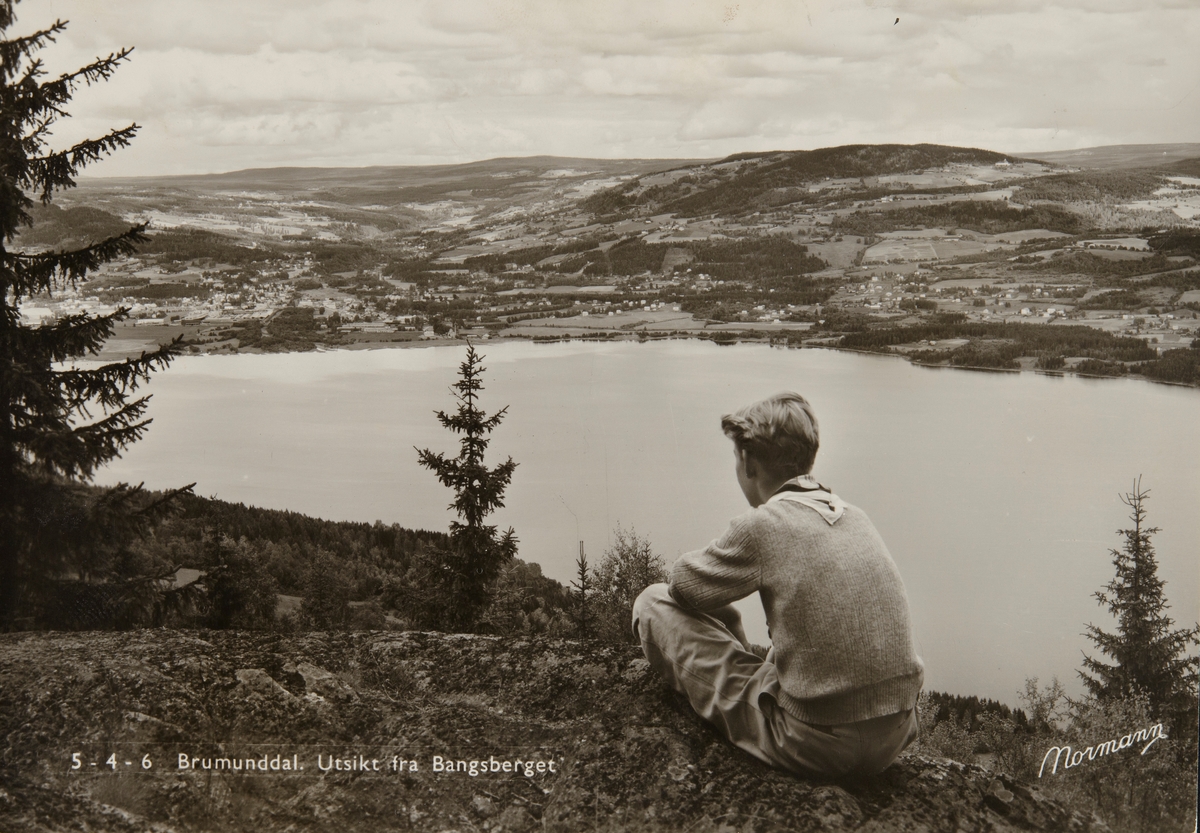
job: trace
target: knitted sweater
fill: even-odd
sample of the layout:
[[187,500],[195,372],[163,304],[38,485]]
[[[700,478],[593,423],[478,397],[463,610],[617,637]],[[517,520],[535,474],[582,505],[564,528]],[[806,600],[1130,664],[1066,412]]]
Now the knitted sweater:
[[902,579],[883,541],[863,511],[846,503],[844,514],[833,524],[808,506],[776,499],[734,518],[725,534],[706,548],[679,556],[670,573],[670,593],[683,607],[709,612],[758,591],[767,617],[780,686],[779,705],[796,718],[819,726],[864,720],[910,709],[915,705],[923,681],[923,663],[915,653],[907,599]]

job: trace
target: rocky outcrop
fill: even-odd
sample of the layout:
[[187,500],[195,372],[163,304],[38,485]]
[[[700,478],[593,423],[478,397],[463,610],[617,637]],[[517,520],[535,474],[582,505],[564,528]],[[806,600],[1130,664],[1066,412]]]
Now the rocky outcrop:
[[183,831],[580,830],[747,831],[1101,831],[1101,823],[1043,797],[1029,785],[952,761],[907,754],[877,778],[845,783],[810,782],[764,767],[721,740],[652,674],[635,649],[575,642],[418,633],[276,634],[150,631],[123,633],[0,634],[0,831]]

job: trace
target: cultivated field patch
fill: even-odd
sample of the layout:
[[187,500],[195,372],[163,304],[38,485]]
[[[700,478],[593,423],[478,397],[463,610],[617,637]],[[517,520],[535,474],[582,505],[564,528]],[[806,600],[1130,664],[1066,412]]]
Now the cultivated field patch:
[[936,260],[939,256],[931,242],[927,240],[917,239],[890,239],[879,243],[869,248],[864,255],[863,264]]

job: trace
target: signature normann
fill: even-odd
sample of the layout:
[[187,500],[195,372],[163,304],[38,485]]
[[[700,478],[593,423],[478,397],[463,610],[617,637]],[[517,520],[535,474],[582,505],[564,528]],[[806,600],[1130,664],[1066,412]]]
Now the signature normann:
[[1049,749],[1043,759],[1038,778],[1042,777],[1048,760],[1053,756],[1053,763],[1051,774],[1056,774],[1060,759],[1065,758],[1063,765],[1064,770],[1080,764],[1085,760],[1090,761],[1096,758],[1121,751],[1141,743],[1145,743],[1140,754],[1144,755],[1153,743],[1166,737],[1161,723],[1145,729],[1140,729],[1124,736],[1117,740],[1112,740],[1074,752],[1070,746],[1054,746]]

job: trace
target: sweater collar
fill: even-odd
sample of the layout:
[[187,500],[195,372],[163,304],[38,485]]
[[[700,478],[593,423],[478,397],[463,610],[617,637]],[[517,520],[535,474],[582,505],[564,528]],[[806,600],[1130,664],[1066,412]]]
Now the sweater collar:
[[778,488],[774,494],[778,494],[784,491],[804,492],[821,491],[829,492],[829,490],[817,481],[809,474],[804,474],[787,481]]
[[814,510],[831,526],[844,515],[846,503],[809,475],[802,475],[786,482],[768,499],[768,503],[783,500],[798,503]]

